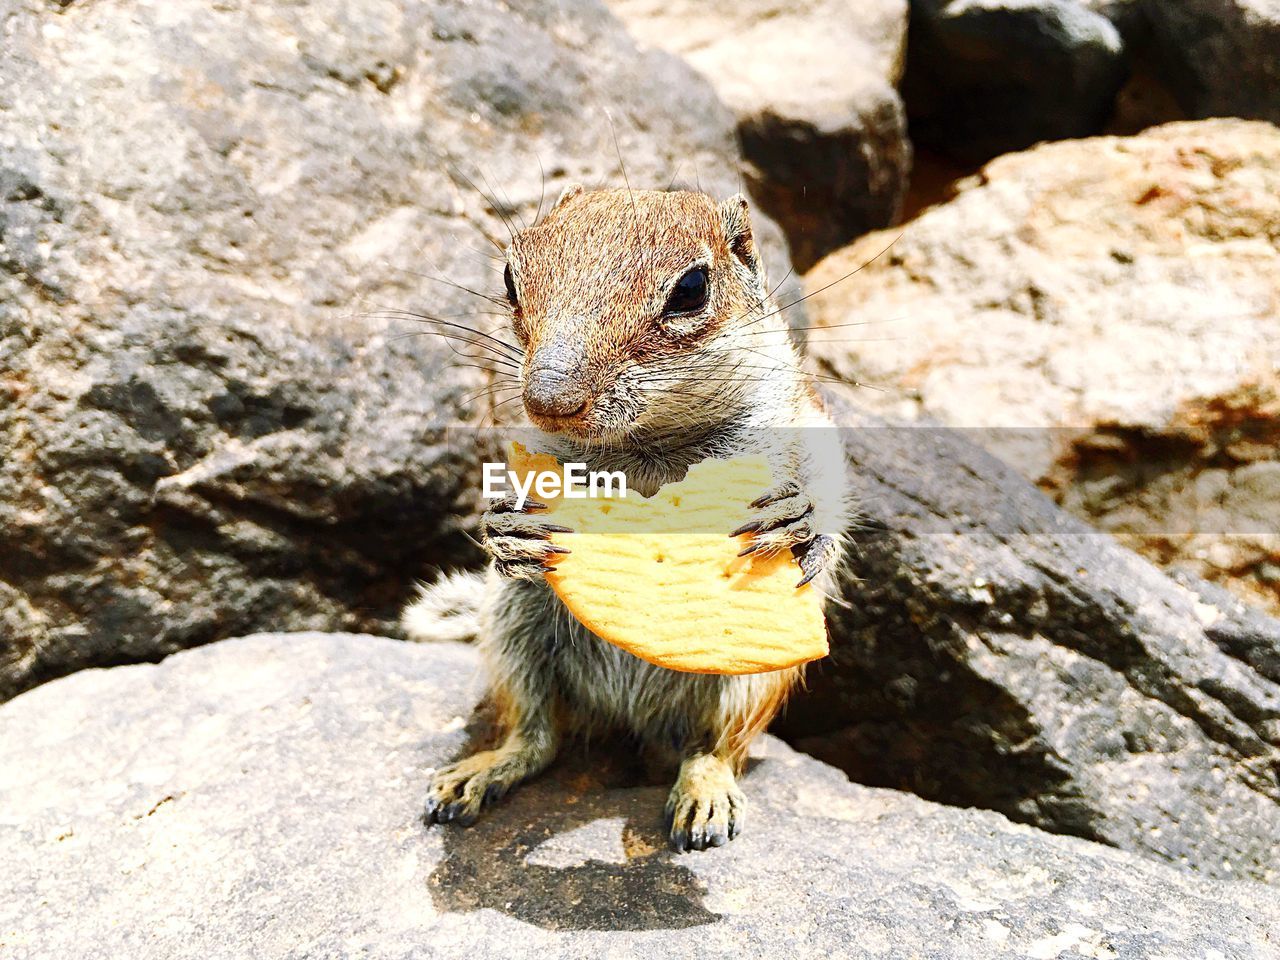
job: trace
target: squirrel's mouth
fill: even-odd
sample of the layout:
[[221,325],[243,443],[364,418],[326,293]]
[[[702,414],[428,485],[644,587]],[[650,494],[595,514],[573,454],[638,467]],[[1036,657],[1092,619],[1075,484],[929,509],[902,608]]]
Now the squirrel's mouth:
[[569,416],[547,416],[525,407],[527,417],[534,426],[544,433],[563,436],[588,446],[615,443],[627,437],[635,424],[634,418],[610,415],[610,411],[594,404],[588,404],[582,411]]
[[588,402],[578,409],[564,414],[553,414],[537,408],[526,401],[525,406],[526,415],[532,424],[545,433],[566,435],[579,439],[589,439],[597,433],[597,429],[593,426],[592,405]]
[[638,410],[634,410],[625,393],[612,386],[603,388],[583,383],[579,380],[572,385],[574,389],[550,393],[531,390],[527,384],[523,397],[523,405],[528,421],[544,433],[566,436],[575,440],[588,443],[613,441],[625,436],[633,424]]

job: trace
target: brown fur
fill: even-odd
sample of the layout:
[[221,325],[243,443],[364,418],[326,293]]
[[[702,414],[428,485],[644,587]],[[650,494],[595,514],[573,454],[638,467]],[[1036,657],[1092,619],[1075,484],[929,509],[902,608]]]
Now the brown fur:
[[772,687],[766,687],[758,697],[748,702],[744,708],[734,713],[724,721],[722,729],[722,741],[717,752],[727,759],[735,773],[740,773],[743,769],[750,745],[768,726],[781,710],[795,688],[803,679],[803,668],[793,668],[777,672],[771,676],[776,681]]

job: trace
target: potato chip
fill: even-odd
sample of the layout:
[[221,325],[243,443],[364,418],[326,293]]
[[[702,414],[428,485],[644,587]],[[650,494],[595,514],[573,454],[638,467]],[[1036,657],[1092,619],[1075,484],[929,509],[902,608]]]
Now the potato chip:
[[[545,578],[575,617],[599,637],[653,664],[678,671],[723,674],[758,673],[792,667],[824,656],[829,652],[821,594],[810,585],[797,588],[802,572],[789,550],[773,556],[736,556],[751,542],[749,534],[734,538],[728,534],[753,516],[749,503],[774,485],[767,462],[761,456],[729,460],[707,460],[691,466],[685,479],[662,488],[652,499],[630,491],[626,497],[594,498],[538,497],[550,508],[543,515],[575,532],[552,534],[552,542],[572,552],[554,557]],[[509,467],[522,478],[530,471],[563,471],[554,457],[530,453],[515,443]]]

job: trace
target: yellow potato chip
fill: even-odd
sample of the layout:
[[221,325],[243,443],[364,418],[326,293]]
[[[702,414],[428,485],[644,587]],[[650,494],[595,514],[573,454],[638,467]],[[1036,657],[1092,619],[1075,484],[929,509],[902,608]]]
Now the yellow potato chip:
[[[631,490],[626,497],[597,498],[533,497],[548,504],[546,515],[575,532],[553,534],[551,541],[572,551],[554,558],[546,579],[574,616],[598,636],[647,661],[669,669],[697,673],[742,674],[779,670],[823,657],[829,652],[821,596],[811,585],[796,588],[802,573],[788,550],[776,556],[737,557],[750,540],[748,534],[733,539],[727,534],[751,517],[750,502],[773,485],[768,464],[762,457],[707,461],[692,466],[684,480],[665,487],[648,500]],[[510,468],[522,477],[531,471],[563,471],[554,457],[530,453],[514,443]]]

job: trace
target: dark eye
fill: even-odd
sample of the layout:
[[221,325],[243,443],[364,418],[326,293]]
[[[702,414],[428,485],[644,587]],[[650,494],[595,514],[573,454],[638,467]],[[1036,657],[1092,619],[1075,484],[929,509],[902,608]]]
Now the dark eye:
[[701,309],[707,301],[708,281],[707,270],[703,267],[695,267],[684,274],[676,284],[667,301],[664,312],[668,314],[678,314],[691,313]]
[[506,295],[512,307],[518,306],[518,298],[510,265],[506,265],[504,272],[504,279]]

